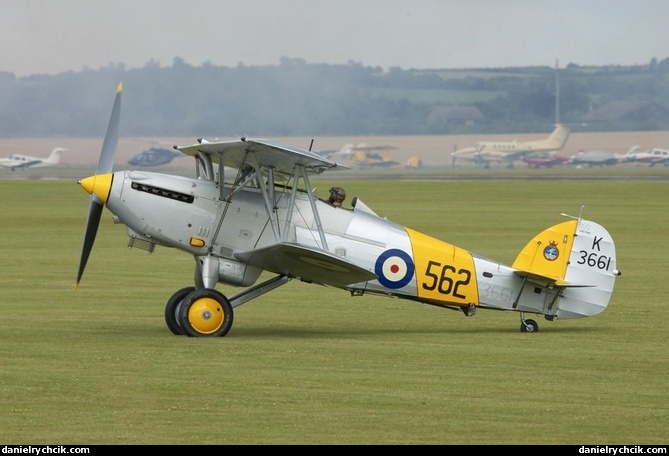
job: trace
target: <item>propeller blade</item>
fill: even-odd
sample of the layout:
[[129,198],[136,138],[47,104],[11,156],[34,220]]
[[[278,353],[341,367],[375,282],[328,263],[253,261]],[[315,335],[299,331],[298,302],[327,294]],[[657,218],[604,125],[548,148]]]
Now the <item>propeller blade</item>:
[[75,289],[78,287],[95,240],[101,217],[104,206],[96,201],[95,195],[92,195],[89,207],[89,210],[84,237],[83,247],[76,280]]
[[121,100],[121,96],[123,88],[123,84],[119,83],[116,90],[116,95],[110,119],[104,140],[97,168],[95,173],[96,175],[108,173],[112,171],[115,159],[118,140],[120,118]]
[[[93,180],[95,183],[95,177],[104,174],[112,173],[118,141],[122,89],[123,89],[122,83],[119,83],[116,90],[116,95],[110,119],[104,139],[100,156]],[[102,200],[94,191],[95,185],[91,185],[90,190],[85,185],[84,188],[91,194],[82,250],[75,286],[75,291],[78,287],[93,246],[101,218],[102,213],[106,199]],[[87,179],[78,181],[80,185]]]

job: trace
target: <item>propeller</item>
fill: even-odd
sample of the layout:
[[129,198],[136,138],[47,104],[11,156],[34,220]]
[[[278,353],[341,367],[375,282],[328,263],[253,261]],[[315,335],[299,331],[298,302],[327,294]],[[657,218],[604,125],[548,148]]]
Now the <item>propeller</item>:
[[[115,99],[110,119],[104,139],[95,175],[77,182],[91,195],[82,249],[75,287],[77,289],[94,243],[108,191],[111,187],[111,174],[114,164],[118,140],[120,118],[121,98],[123,86],[120,82],[117,87]],[[100,190],[107,188],[107,194]]]

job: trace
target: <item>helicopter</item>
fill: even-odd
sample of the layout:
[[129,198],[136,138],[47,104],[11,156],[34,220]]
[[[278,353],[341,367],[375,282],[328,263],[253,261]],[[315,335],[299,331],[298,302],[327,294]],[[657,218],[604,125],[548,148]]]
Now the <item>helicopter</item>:
[[183,155],[178,152],[162,148],[152,147],[135,155],[128,160],[128,164],[140,167],[150,167],[164,165],[170,163],[173,159]]

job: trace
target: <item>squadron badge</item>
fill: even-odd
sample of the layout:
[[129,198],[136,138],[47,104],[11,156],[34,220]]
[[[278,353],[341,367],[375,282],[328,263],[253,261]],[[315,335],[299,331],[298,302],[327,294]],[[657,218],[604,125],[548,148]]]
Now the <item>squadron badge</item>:
[[549,261],[553,261],[557,259],[559,255],[559,251],[557,247],[557,242],[552,240],[550,242],[549,240],[549,245],[544,249],[543,254],[545,259]]

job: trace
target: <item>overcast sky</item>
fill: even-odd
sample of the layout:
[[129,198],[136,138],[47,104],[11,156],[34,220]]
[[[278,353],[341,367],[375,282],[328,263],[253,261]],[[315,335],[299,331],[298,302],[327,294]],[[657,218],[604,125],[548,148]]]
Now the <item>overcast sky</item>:
[[567,65],[646,64],[653,58],[661,60],[669,57],[669,0],[244,0],[3,0],[0,4],[0,69],[21,76],[96,69],[121,62],[128,68],[140,68],[150,61],[169,67],[176,56],[196,67],[207,61],[216,66],[273,65],[282,57],[303,59],[309,63],[341,64],[351,61],[367,66],[414,68],[469,68],[541,65]]

